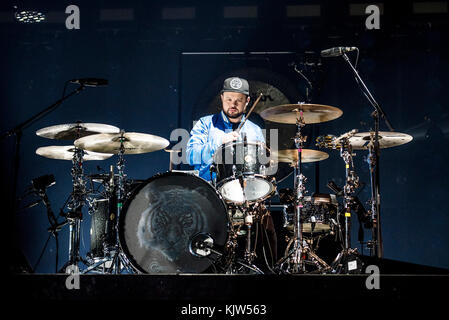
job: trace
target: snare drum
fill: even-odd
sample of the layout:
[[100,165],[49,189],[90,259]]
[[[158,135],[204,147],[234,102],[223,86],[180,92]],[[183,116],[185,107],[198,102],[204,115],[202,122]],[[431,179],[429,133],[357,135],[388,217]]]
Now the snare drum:
[[[274,179],[268,177],[273,173],[273,163],[269,158],[270,152],[264,143],[258,142],[232,142],[221,146],[215,153],[213,159],[217,173],[217,188],[221,194],[225,201],[236,204],[242,204],[246,200],[250,203],[264,200],[270,197],[275,191],[275,184]],[[242,189],[242,182],[244,187]]]

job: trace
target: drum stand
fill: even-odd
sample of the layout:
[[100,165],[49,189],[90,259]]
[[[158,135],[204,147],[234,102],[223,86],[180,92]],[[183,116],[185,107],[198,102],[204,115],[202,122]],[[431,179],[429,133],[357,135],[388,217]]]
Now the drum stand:
[[[356,249],[351,248],[351,215],[352,195],[359,184],[359,179],[354,170],[352,148],[349,142],[350,135],[341,140],[340,155],[345,163],[345,172],[346,182],[343,189],[344,193],[344,246],[342,251],[340,252],[332,263],[333,272],[340,273],[343,271],[349,272],[360,268],[359,264],[355,264],[356,258],[353,256],[358,254]],[[338,226],[342,226],[339,222]]]
[[372,240],[367,244],[370,248],[371,252],[371,256],[383,257],[383,249],[381,229],[380,216],[380,202],[379,185],[378,180],[379,182],[378,158],[376,150],[375,145],[376,138],[371,135],[371,142],[369,145],[369,154],[368,158],[370,174],[371,194],[371,210],[372,232]]
[[87,261],[81,258],[79,253],[80,245],[80,224],[83,217],[82,214],[82,208],[85,202],[86,191],[85,186],[83,164],[83,150],[75,147],[74,155],[73,155],[71,172],[73,185],[73,189],[70,200],[67,206],[70,211],[66,214],[66,218],[69,225],[69,236],[70,240],[69,247],[69,259],[60,270],[62,272],[66,272],[71,273],[79,271],[79,262],[82,262],[87,265]]
[[[286,249],[287,252],[291,244],[294,246],[286,253],[285,257],[280,260],[278,264],[281,270],[290,273],[300,273],[307,272],[306,268],[306,264],[315,266],[319,272],[325,272],[330,269],[330,266],[311,251],[306,241],[304,241],[302,233],[302,212],[304,195],[306,191],[305,186],[306,178],[302,173],[302,154],[303,144],[307,138],[301,135],[301,130],[305,125],[303,115],[303,111],[296,109],[297,115],[297,133],[295,137],[295,145],[298,151],[298,161],[294,169],[295,180],[294,184],[295,196],[295,208],[294,231],[294,235]],[[287,264],[286,268],[284,269],[285,264]]]
[[[116,235],[115,244],[112,246],[108,246],[105,242],[104,252],[106,257],[101,259],[82,272],[86,273],[103,266],[103,273],[107,273],[118,274],[125,270],[130,273],[134,273],[130,263],[120,248],[119,239],[118,223],[115,224],[114,228]],[[122,130],[121,145],[118,155],[117,168],[118,172],[117,199],[117,209],[116,222],[119,221],[120,216],[125,198],[125,187],[126,175],[124,172],[125,163],[124,154],[125,153],[123,132]],[[111,192],[111,198],[114,197],[114,192],[115,188],[111,184],[113,184],[113,171],[112,173],[112,177],[110,182]],[[113,213],[109,214],[113,216]]]
[[242,176],[240,176],[239,181],[242,188],[243,196],[245,200],[243,207],[243,211],[245,215],[245,224],[247,228],[246,245],[244,257],[244,261],[242,262],[238,260],[236,262],[251,270],[255,271],[256,273],[263,274],[261,270],[253,264],[254,259],[255,257],[255,253],[251,251],[251,237],[253,221],[253,211],[250,207],[245,193],[245,182]]

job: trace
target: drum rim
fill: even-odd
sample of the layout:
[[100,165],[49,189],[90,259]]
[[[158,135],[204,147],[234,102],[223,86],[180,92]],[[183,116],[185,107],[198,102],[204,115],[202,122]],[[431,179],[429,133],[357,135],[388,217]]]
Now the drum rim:
[[143,269],[135,260],[131,254],[126,244],[124,236],[124,221],[127,212],[132,201],[135,197],[145,186],[152,181],[162,177],[173,175],[178,176],[186,176],[203,181],[205,183],[215,192],[224,208],[224,215],[227,221],[227,229],[229,224],[229,219],[227,211],[227,207],[225,202],[223,198],[216,188],[215,188],[206,180],[198,176],[183,172],[166,171],[162,173],[158,173],[143,181],[138,187],[133,190],[128,199],[125,200],[123,204],[122,211],[118,220],[118,232],[119,244],[120,248],[134,269],[142,273],[147,274],[151,274]]
[[[253,204],[253,203],[262,202],[266,200],[272,196],[275,192],[277,187],[275,179],[271,178],[271,182],[266,176],[259,174],[252,174],[250,175],[244,175],[244,178],[249,177],[255,177],[261,180],[263,180],[267,182],[270,186],[271,187],[271,191],[264,196],[255,200],[248,200],[248,203]],[[221,194],[220,188],[226,183],[234,180],[238,180],[238,178],[231,177],[227,177],[219,182],[216,187],[217,191]],[[223,200],[227,203],[230,203],[238,205],[244,204],[244,202],[237,202],[229,200],[228,200],[223,196],[222,195]]]
[[222,144],[217,148],[212,157],[213,162],[216,163],[216,156],[219,152],[219,151],[224,149],[224,148],[229,146],[233,146],[237,144],[252,145],[263,146],[268,152],[271,156],[271,151],[268,147],[265,142],[257,141],[248,141],[244,142],[240,141],[241,142],[233,141],[232,141],[225,144]]

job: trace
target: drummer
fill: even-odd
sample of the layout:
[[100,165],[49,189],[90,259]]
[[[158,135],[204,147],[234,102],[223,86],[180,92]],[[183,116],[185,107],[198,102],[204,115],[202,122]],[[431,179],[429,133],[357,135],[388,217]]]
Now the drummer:
[[195,170],[199,170],[200,177],[208,181],[212,180],[210,169],[215,151],[223,144],[238,140],[239,141],[245,137],[246,141],[251,142],[265,142],[261,128],[253,122],[247,119],[240,131],[240,134],[235,131],[245,119],[245,114],[250,98],[248,81],[242,78],[235,77],[225,79],[221,93],[222,110],[216,114],[205,116],[199,119],[191,131],[191,136],[187,144],[187,160],[190,165],[194,166]]

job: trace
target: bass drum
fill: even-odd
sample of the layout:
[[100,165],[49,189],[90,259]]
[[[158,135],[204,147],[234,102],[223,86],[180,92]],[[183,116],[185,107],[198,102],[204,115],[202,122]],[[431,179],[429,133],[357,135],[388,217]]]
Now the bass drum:
[[125,204],[119,220],[119,234],[120,244],[125,254],[135,269],[144,273],[201,273],[212,265],[212,257],[199,257],[191,252],[191,246],[192,238],[198,235],[206,235],[213,240],[215,246],[224,246],[228,236],[228,220],[226,207],[218,192],[206,181],[196,176],[180,172],[169,172],[162,174],[158,174],[147,180],[136,189]]

